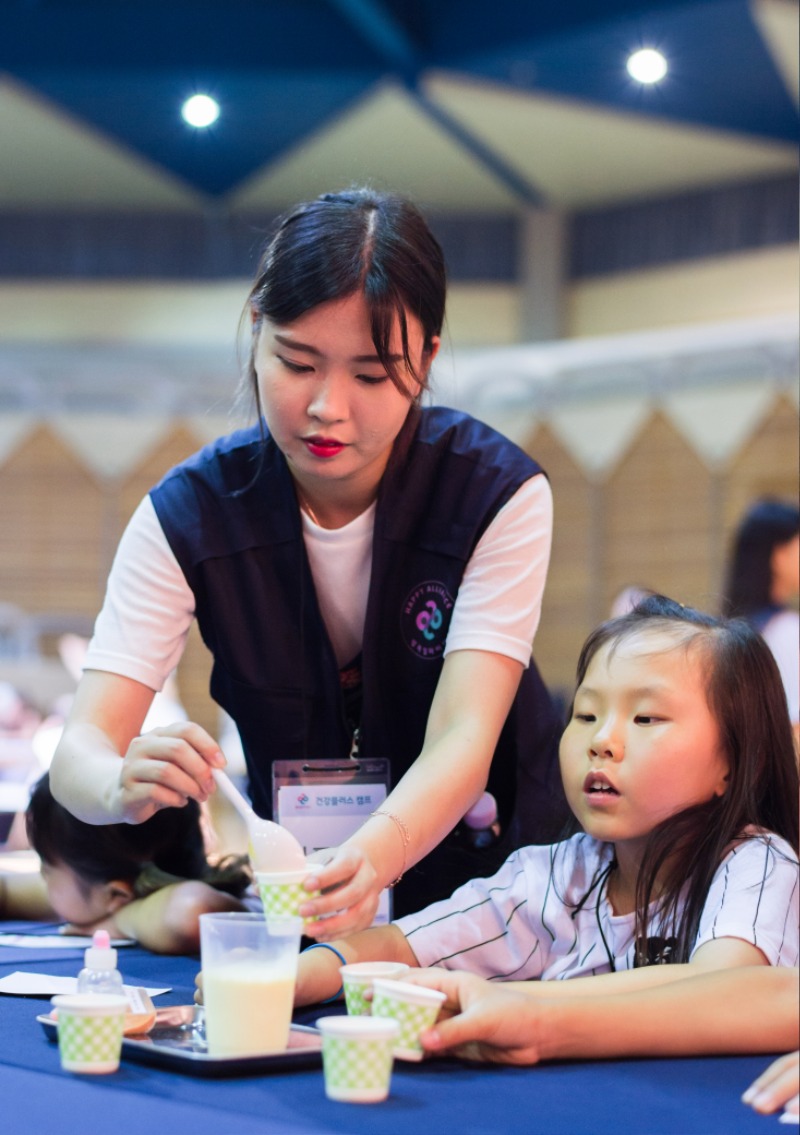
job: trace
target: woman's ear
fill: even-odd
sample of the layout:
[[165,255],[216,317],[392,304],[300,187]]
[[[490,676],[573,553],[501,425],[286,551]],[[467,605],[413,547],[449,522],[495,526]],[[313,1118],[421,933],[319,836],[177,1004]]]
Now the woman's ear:
[[135,897],[133,887],[131,884],[123,880],[113,880],[104,884],[104,896],[107,907],[107,914],[112,914],[132,901]]

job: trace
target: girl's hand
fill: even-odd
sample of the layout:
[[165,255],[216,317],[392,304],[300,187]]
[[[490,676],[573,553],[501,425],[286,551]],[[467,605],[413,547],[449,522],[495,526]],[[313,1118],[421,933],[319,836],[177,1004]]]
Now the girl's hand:
[[168,807],[182,807],[192,798],[203,804],[215,790],[212,768],[224,766],[225,760],[215,740],[197,724],[183,721],[157,728],[132,740],[124,756],[116,800],[113,806],[114,813],[122,816],[125,822],[139,823],[149,818],[159,810]]
[[743,1102],[751,1105],[756,1111],[766,1114],[771,1113],[785,1105],[785,1112],[796,1117],[800,1111],[800,1051],[795,1051],[784,1056],[773,1062],[754,1082],[743,1095]]
[[435,1025],[421,1034],[420,1040],[425,1050],[436,1054],[450,1049],[466,1059],[520,1065],[534,1064],[540,1060],[538,1007],[529,996],[500,988],[473,974],[434,968],[425,970],[411,970],[402,980],[444,992],[446,996]]
[[314,867],[305,885],[308,891],[322,890],[320,897],[311,899],[300,907],[300,914],[304,917],[318,919],[305,925],[304,934],[321,942],[339,938],[370,926],[377,912],[381,887],[375,870],[364,851],[357,847],[345,845],[339,848],[317,852],[308,858],[321,861],[319,868]]

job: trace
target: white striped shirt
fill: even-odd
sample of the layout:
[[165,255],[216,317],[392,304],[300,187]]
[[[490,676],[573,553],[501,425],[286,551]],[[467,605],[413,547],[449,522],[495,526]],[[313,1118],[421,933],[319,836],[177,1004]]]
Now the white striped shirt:
[[[512,854],[492,878],[471,880],[447,899],[397,921],[421,965],[467,970],[494,980],[563,979],[611,971],[634,967],[634,915],[615,915],[607,899],[605,875],[613,859],[613,847],[581,833],[560,844],[526,847]],[[692,952],[705,942],[722,936],[742,939],[758,947],[771,965],[797,966],[800,874],[796,855],[784,840],[770,833],[754,833],[724,856],[712,880]],[[650,939],[660,933],[656,920],[647,928]]]

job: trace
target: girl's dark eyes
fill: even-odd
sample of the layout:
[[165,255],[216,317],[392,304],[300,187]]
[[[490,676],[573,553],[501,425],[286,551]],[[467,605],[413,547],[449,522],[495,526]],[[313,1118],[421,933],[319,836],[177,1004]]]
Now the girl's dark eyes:
[[577,712],[573,715],[576,720],[584,722],[593,722],[597,719],[594,714],[586,713],[577,713]]

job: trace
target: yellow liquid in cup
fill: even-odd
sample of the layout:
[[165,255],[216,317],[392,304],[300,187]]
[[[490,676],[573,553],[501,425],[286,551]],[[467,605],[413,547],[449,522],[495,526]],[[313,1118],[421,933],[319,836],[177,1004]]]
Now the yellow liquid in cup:
[[203,990],[208,1050],[211,1056],[243,1056],[285,1051],[287,1044],[293,1004],[295,980],[294,974],[276,973],[262,967],[239,963],[229,966],[203,970]]

